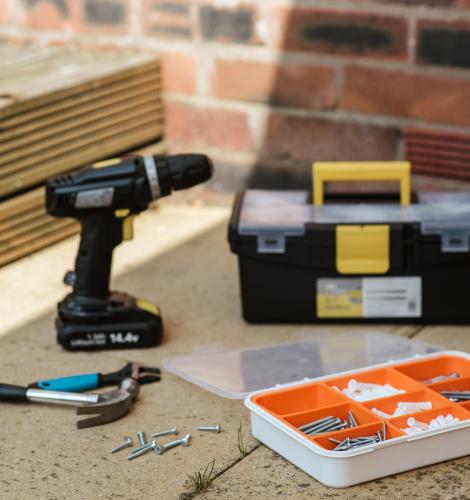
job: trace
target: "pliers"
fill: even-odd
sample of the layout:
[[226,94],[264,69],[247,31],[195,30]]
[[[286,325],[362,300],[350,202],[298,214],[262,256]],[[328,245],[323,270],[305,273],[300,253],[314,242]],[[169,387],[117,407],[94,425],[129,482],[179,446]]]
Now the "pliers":
[[118,385],[126,378],[132,378],[141,385],[160,381],[161,377],[161,372],[159,368],[143,366],[135,362],[129,362],[121,369],[115,372],[106,374],[96,373],[82,374],[66,377],[42,380],[32,383],[27,387],[55,391],[78,392],[93,390],[102,387],[114,385]]

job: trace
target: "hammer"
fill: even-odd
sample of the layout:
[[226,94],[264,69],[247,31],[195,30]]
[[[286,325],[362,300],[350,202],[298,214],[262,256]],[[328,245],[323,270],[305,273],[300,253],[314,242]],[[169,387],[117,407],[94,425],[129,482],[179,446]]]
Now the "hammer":
[[70,392],[50,391],[6,384],[0,384],[0,401],[17,402],[24,402],[24,401],[71,405],[78,406],[77,411],[77,415],[95,415],[89,418],[80,420],[76,423],[78,429],[104,424],[118,419],[125,415],[129,412],[133,402],[139,393],[139,385],[137,381],[132,378],[126,378],[121,381],[118,388],[101,394],[89,393],[76,393]]

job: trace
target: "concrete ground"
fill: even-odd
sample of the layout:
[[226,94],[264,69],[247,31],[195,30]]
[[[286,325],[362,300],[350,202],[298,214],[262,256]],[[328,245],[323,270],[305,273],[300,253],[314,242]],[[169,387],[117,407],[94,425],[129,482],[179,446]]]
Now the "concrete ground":
[[[209,499],[336,498],[385,498],[470,499],[470,458],[466,457],[341,490],[325,487],[250,437],[248,413],[241,401],[224,399],[165,372],[160,383],[144,386],[136,404],[127,417],[104,426],[81,430],[75,428],[77,418],[72,409],[58,406],[2,404],[0,432],[0,498],[11,499],[102,499],[181,499],[196,496],[188,478],[214,460],[214,479],[200,497]],[[1,382],[25,384],[37,379],[91,371],[114,371],[129,359],[160,367],[164,358],[189,353],[203,345],[222,344],[226,348],[262,345],[294,339],[306,330],[319,331],[316,326],[248,325],[241,319],[236,257],[229,252],[226,236],[230,198],[197,192],[192,199],[173,199],[137,218],[134,242],[122,245],[116,252],[113,286],[159,303],[163,312],[166,331],[161,347],[144,350],[84,353],[66,353],[56,344],[53,323],[55,304],[68,290],[61,283],[62,274],[72,266],[78,239],[73,238],[0,270],[0,334]],[[173,450],[160,457],[150,453],[129,463],[124,452],[109,454],[110,449],[127,435],[135,437],[137,431],[155,432],[176,425],[181,433],[192,432],[192,446]],[[464,327],[438,327],[375,325],[356,327],[320,327],[331,336],[338,332],[379,330],[441,344],[449,348],[470,351],[469,329]],[[195,431],[195,425],[220,422],[224,430],[219,435]],[[238,444],[240,424],[247,455],[242,456]]]

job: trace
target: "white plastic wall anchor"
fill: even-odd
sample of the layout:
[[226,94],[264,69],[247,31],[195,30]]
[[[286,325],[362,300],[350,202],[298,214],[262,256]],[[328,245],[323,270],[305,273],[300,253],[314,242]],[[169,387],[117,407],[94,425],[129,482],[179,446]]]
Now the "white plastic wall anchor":
[[410,413],[424,410],[428,410],[432,409],[432,402],[428,401],[424,401],[422,402],[400,402],[397,404],[397,408],[407,413]]
[[396,415],[391,415],[376,408],[372,408],[371,410],[379,416],[383,418],[389,419],[387,418],[393,418],[391,417]]

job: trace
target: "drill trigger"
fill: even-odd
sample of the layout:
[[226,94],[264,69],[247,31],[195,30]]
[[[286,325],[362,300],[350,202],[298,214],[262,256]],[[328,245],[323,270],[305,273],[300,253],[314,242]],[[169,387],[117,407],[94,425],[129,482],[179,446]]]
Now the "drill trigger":
[[116,209],[115,212],[115,218],[123,218],[122,227],[122,238],[124,241],[133,240],[133,222],[135,214],[128,215],[130,214],[129,209]]
[[129,215],[123,220],[122,233],[123,240],[127,241],[132,240],[134,235],[133,226],[135,215]]

